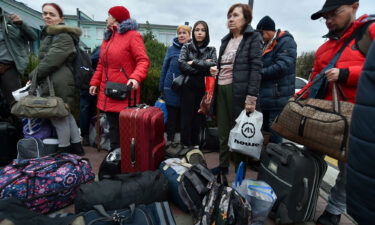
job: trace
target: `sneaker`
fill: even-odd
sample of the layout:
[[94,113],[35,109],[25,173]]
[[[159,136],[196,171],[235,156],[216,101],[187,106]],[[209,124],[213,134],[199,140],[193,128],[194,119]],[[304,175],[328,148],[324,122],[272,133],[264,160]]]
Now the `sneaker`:
[[340,223],[341,215],[335,215],[331,213],[327,212],[329,211],[324,211],[323,213],[318,219],[316,223],[316,225],[338,225]]

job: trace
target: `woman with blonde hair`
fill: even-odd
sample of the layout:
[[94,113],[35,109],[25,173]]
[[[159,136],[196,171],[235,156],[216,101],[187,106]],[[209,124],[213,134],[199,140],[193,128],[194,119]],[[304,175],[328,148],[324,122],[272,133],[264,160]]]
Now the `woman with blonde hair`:
[[181,49],[184,44],[190,41],[191,31],[191,27],[186,25],[179,25],[177,28],[177,37],[173,38],[173,43],[167,50],[164,60],[159,82],[159,90],[164,99],[166,103],[168,115],[167,122],[166,133],[167,131],[167,146],[177,147],[177,143],[175,143],[175,135],[180,124],[180,94],[173,90],[171,88],[173,80],[182,74],[181,73],[178,61]]

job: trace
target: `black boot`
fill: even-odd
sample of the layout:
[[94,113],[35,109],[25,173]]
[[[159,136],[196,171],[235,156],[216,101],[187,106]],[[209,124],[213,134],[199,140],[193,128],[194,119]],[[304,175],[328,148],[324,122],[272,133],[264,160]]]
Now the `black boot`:
[[80,156],[83,156],[85,153],[82,146],[81,142],[77,142],[79,143],[72,143],[72,145],[71,143],[72,149],[71,153],[76,154]]
[[57,150],[58,152],[63,153],[71,153],[71,149],[72,149],[71,145],[64,147],[58,147]]
[[84,135],[86,136],[83,136],[82,141],[82,146],[90,146],[89,136],[88,135]]
[[340,223],[341,215],[336,215],[332,214],[327,211],[324,211],[323,213],[318,219],[316,224],[319,225],[338,225]]

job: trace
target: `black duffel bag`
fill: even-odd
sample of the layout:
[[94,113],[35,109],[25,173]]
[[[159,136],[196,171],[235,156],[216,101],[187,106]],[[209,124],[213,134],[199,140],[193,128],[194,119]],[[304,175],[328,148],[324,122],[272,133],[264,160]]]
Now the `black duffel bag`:
[[167,193],[168,187],[168,182],[164,175],[158,171],[150,171],[126,174],[122,174],[114,175],[111,179],[107,179],[89,184],[81,185],[75,202],[75,209],[76,213],[88,211],[94,209],[93,206],[98,205],[103,205],[106,210],[114,210],[126,208],[131,204],[149,204],[155,202],[167,201],[168,197]]

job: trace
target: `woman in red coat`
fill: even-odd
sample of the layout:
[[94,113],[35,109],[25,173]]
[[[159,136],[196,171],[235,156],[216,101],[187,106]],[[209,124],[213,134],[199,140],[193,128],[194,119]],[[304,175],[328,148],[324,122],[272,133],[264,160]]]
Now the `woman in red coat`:
[[120,147],[119,134],[119,112],[128,106],[128,100],[117,100],[107,96],[104,91],[107,81],[132,85],[133,90],[137,90],[137,102],[139,102],[140,90],[139,85],[146,77],[150,63],[145,49],[143,40],[141,36],[136,30],[139,27],[135,20],[131,19],[129,11],[124,6],[115,6],[108,10],[107,28],[101,48],[99,62],[96,70],[90,82],[90,94],[95,95],[99,89],[97,107],[102,111],[106,112],[107,118],[110,126],[109,133],[112,150]]

